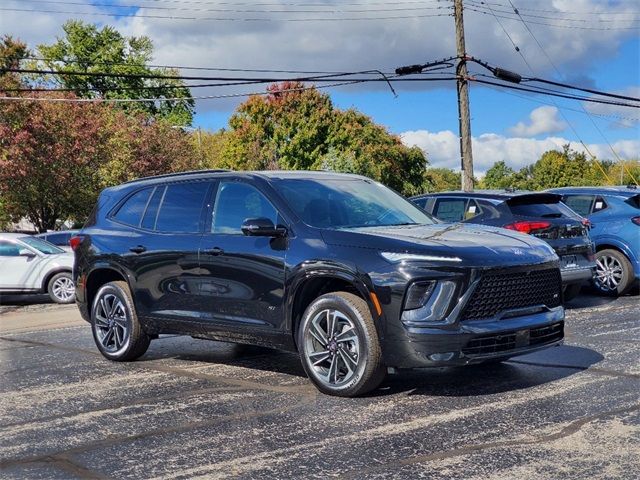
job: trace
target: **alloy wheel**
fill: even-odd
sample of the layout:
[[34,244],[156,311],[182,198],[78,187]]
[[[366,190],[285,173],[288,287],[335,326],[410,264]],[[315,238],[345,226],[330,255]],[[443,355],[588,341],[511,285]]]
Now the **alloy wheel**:
[[624,272],[623,267],[619,261],[619,260],[612,256],[605,255],[600,257],[596,261],[596,284],[599,289],[606,292],[612,292],[616,290],[622,280]]
[[358,368],[360,357],[360,342],[357,335],[355,323],[342,313],[334,309],[325,309],[316,314],[310,323],[305,335],[305,350],[308,363],[314,371],[318,380],[330,387],[339,387],[348,383],[354,376]]
[[56,298],[62,302],[67,302],[71,301],[75,294],[75,288],[73,282],[70,278],[62,276],[56,279],[51,287],[51,291]]
[[97,339],[105,350],[110,353],[116,352],[123,348],[127,343],[129,332],[129,321],[126,309],[123,302],[114,294],[108,293],[100,297],[96,310],[94,320]]

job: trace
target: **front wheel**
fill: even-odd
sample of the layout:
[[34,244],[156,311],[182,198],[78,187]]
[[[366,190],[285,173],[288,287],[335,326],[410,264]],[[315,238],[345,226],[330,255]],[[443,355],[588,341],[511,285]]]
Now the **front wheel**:
[[115,281],[103,285],[96,294],[91,313],[92,330],[95,343],[102,355],[108,359],[115,361],[131,361],[143,355],[148,348],[151,339],[142,329],[137,317],[128,285],[122,281]]
[[368,305],[361,297],[345,292],[337,292],[320,296],[308,307],[303,316],[298,333],[298,346],[305,371],[320,391],[331,395],[351,397],[363,394],[376,388],[384,379],[386,371],[382,363],[381,350],[377,333]]

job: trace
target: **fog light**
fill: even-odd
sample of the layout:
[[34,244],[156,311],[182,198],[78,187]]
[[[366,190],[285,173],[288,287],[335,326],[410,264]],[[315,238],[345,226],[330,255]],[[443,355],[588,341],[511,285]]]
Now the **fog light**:
[[430,354],[428,357],[430,360],[436,362],[449,361],[453,359],[455,355],[455,352],[448,352],[444,353],[438,353]]

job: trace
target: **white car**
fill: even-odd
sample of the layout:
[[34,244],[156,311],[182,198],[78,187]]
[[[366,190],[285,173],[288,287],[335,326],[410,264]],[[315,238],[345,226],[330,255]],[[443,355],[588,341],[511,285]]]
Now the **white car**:
[[69,253],[46,241],[39,238],[22,234],[10,233],[0,233],[0,294],[7,293],[48,293],[51,299],[57,303],[72,303],[75,299],[75,287],[72,279],[73,253]]

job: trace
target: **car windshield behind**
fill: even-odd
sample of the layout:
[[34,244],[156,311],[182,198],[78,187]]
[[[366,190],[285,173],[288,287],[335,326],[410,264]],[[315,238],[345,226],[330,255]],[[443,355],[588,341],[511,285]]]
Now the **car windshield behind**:
[[329,179],[279,179],[275,182],[277,190],[282,194],[292,208],[306,224],[314,227],[338,229],[343,228],[423,224],[432,224],[437,222],[404,198],[378,183],[370,180],[346,177]]
[[63,250],[52,244],[42,239],[36,237],[26,236],[19,239],[19,240],[45,254],[56,254],[65,253]]

